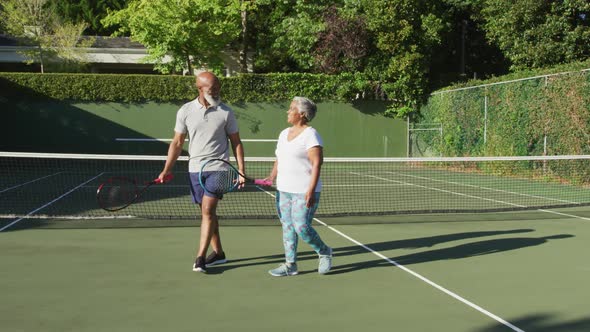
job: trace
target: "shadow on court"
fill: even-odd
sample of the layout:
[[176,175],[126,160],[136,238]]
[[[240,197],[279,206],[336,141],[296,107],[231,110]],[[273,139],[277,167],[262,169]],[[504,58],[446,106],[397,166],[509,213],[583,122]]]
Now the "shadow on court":
[[[553,239],[569,238],[574,236],[567,234],[561,234],[552,236],[536,238],[532,237],[517,237],[479,241],[471,243],[458,245],[454,247],[427,251],[390,258],[402,265],[408,265],[434,261],[465,258],[501,252],[539,245]],[[407,249],[428,248],[443,243],[461,240],[501,235],[533,232],[533,229],[515,229],[503,231],[492,231],[466,232],[411,239],[372,243],[365,245],[373,250],[380,252],[399,249]],[[391,263],[381,259],[341,265],[338,264],[338,257],[366,254],[368,250],[359,246],[355,245],[346,247],[334,248],[335,263],[330,274],[347,273],[368,268],[385,267],[392,267]],[[228,270],[250,266],[266,265],[270,263],[278,264],[284,262],[284,253],[265,256],[237,259],[230,259],[230,264],[213,267],[207,271],[212,274],[222,273]],[[298,252],[298,261],[316,260],[317,256],[315,252],[308,250]],[[300,271],[300,274],[311,273],[316,271]],[[303,247],[308,245],[300,241],[299,248]]]
[[[437,261],[468,258],[478,256],[497,253],[540,245],[552,240],[574,237],[570,234],[559,234],[557,235],[542,237],[516,237],[499,239],[487,240],[458,245],[453,247],[426,251],[402,256],[393,257],[389,258],[401,265],[409,265]],[[390,267],[392,264],[382,259],[335,266],[330,274],[346,273],[369,268],[382,267]],[[372,249],[377,250],[370,245]]]
[[[562,332],[590,331],[590,318],[586,318],[578,320],[560,322],[558,317],[556,315],[545,313],[547,314],[539,314],[527,316],[519,319],[507,320],[512,324],[525,331],[546,332],[555,332],[564,331]],[[510,330],[507,327],[499,323],[498,323],[480,330],[477,332],[500,332]]]

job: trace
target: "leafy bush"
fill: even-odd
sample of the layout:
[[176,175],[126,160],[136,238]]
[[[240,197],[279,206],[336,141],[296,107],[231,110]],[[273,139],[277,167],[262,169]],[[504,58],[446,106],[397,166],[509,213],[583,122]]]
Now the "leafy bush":
[[[195,87],[194,77],[151,75],[66,74],[62,73],[49,74],[27,73],[0,73],[0,87],[5,97],[14,98],[47,98],[59,100],[91,101],[135,102],[152,101],[161,102],[189,100],[195,98],[198,93]],[[281,73],[279,74],[246,74],[233,77],[220,78],[222,85],[222,98],[228,102],[266,102],[290,100],[294,96],[298,95],[307,97],[315,101],[345,101],[362,97],[371,99],[377,86],[364,78],[359,74],[321,75],[294,73]]]
[[462,86],[464,90],[455,86],[455,90],[443,90],[433,93],[426,104],[420,110],[420,122],[429,123],[440,123],[443,128],[443,139],[436,140],[432,139],[433,148],[445,156],[480,156],[589,154],[590,148],[590,70],[578,70],[583,64],[590,68],[590,61],[555,68],[545,73],[526,71],[531,77],[521,77],[522,73],[516,74],[506,77],[503,83],[496,80],[481,81],[475,86]]

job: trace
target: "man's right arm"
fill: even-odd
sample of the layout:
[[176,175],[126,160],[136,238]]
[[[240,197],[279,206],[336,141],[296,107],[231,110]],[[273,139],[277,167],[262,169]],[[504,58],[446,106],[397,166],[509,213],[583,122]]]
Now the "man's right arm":
[[171,142],[168,150],[167,159],[163,170],[158,178],[161,180],[163,180],[165,176],[171,173],[174,165],[176,161],[182,152],[183,147],[186,136],[186,133],[182,134],[177,132],[175,132],[172,142]]

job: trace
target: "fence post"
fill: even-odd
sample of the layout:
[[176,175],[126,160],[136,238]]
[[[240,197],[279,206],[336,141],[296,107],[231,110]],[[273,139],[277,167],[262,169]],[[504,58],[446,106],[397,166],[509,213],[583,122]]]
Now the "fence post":
[[410,157],[410,143],[411,145],[410,136],[410,118],[411,120],[409,113],[407,116],[407,152],[406,156],[409,157]]
[[487,140],[487,114],[488,106],[487,108],[488,103],[487,88],[485,89],[484,100],[484,145],[486,144]]

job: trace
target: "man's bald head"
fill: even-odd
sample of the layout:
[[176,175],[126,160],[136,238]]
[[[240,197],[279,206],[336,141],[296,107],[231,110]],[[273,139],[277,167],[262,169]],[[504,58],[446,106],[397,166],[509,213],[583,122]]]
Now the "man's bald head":
[[220,91],[221,85],[219,80],[213,73],[209,72],[202,72],[197,75],[196,80],[196,85],[199,91],[199,99],[203,105],[208,106],[215,106],[219,105],[220,101]]
[[220,82],[218,78],[214,74],[210,72],[202,72],[197,75],[196,82],[197,88],[205,93],[209,92],[212,96],[217,97],[219,96],[220,86]]

